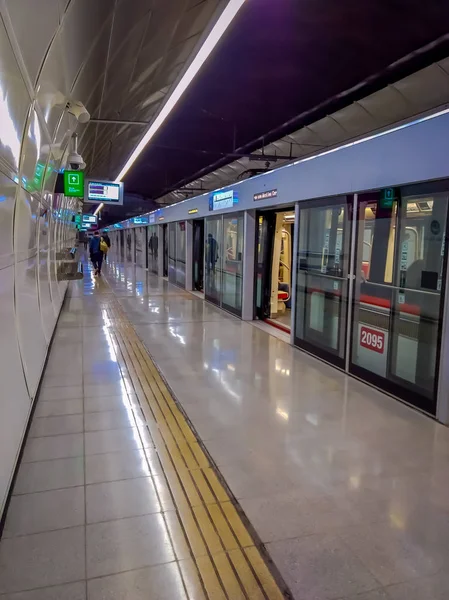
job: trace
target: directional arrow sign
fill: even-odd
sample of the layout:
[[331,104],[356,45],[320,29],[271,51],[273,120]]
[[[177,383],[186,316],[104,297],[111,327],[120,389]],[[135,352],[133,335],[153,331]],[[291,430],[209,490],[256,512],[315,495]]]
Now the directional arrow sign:
[[71,197],[77,197],[84,198],[84,172],[70,171],[64,171],[64,195]]

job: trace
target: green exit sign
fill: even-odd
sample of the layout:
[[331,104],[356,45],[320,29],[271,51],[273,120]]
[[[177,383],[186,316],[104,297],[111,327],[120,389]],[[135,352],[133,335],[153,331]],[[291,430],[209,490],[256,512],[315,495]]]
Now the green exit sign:
[[84,198],[84,172],[80,171],[69,171],[65,170],[64,173],[64,193],[66,196]]
[[392,208],[393,204],[393,203],[396,199],[396,193],[394,188],[386,188],[382,190],[381,189],[380,204],[380,208],[387,209]]

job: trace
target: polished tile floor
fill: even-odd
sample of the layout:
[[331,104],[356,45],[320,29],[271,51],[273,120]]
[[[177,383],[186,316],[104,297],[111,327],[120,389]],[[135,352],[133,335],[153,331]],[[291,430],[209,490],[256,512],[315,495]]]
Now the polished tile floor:
[[[139,268],[114,262],[112,257],[104,272],[110,287],[186,413],[295,598],[311,600],[447,600],[449,592],[449,430],[388,397],[297,350],[267,332],[232,317]],[[164,536],[167,514],[172,514],[171,496],[165,492],[158,462],[126,386],[127,374],[120,373],[107,337],[108,322],[89,274],[83,282],[72,283],[59,323],[0,544],[0,599],[14,600],[182,599],[188,596],[180,581],[179,562],[186,560]]]

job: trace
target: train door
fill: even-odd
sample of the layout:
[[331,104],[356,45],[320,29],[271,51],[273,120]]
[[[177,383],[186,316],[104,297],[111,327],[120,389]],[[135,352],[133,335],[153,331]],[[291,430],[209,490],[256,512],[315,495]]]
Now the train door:
[[296,293],[295,336],[296,345],[342,368],[345,366],[347,329],[346,331],[348,298],[350,234],[350,216],[351,203],[344,197],[336,199],[301,203],[299,207],[299,238]]
[[193,272],[193,289],[199,292],[204,292],[204,282],[203,278],[204,274],[204,219],[193,220],[193,262],[192,266]]
[[290,332],[291,326],[291,302],[293,250],[293,234],[295,218],[294,209],[285,209],[281,211],[263,211],[258,214],[255,290],[256,305],[255,310],[256,317],[286,332]]
[[418,186],[384,190],[359,196],[355,258],[352,342],[350,371],[431,414],[436,415],[438,375],[446,261],[446,240],[448,204],[448,192],[440,190],[442,184],[423,184]]
[[255,311],[257,319],[264,320],[270,317],[271,274],[272,268],[272,264],[273,226],[275,218],[275,213],[271,212],[263,212],[257,215],[258,227],[257,225],[256,256],[255,293],[256,303]]

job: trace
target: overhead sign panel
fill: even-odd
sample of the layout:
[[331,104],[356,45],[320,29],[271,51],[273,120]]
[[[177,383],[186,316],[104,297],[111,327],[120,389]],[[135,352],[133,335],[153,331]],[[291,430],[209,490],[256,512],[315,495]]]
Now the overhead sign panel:
[[274,190],[270,190],[254,194],[254,201],[260,201],[277,197],[277,189],[272,189]]
[[85,198],[85,202],[94,203],[101,202],[105,204],[123,205],[123,183],[118,183],[106,181],[91,180],[87,180]]
[[238,203],[238,197],[236,191],[232,190],[226,190],[212,193],[209,198],[209,210],[211,211],[222,210],[232,208],[234,204]]
[[73,197],[84,198],[84,172],[80,171],[72,171],[64,170],[64,195],[69,197]]

